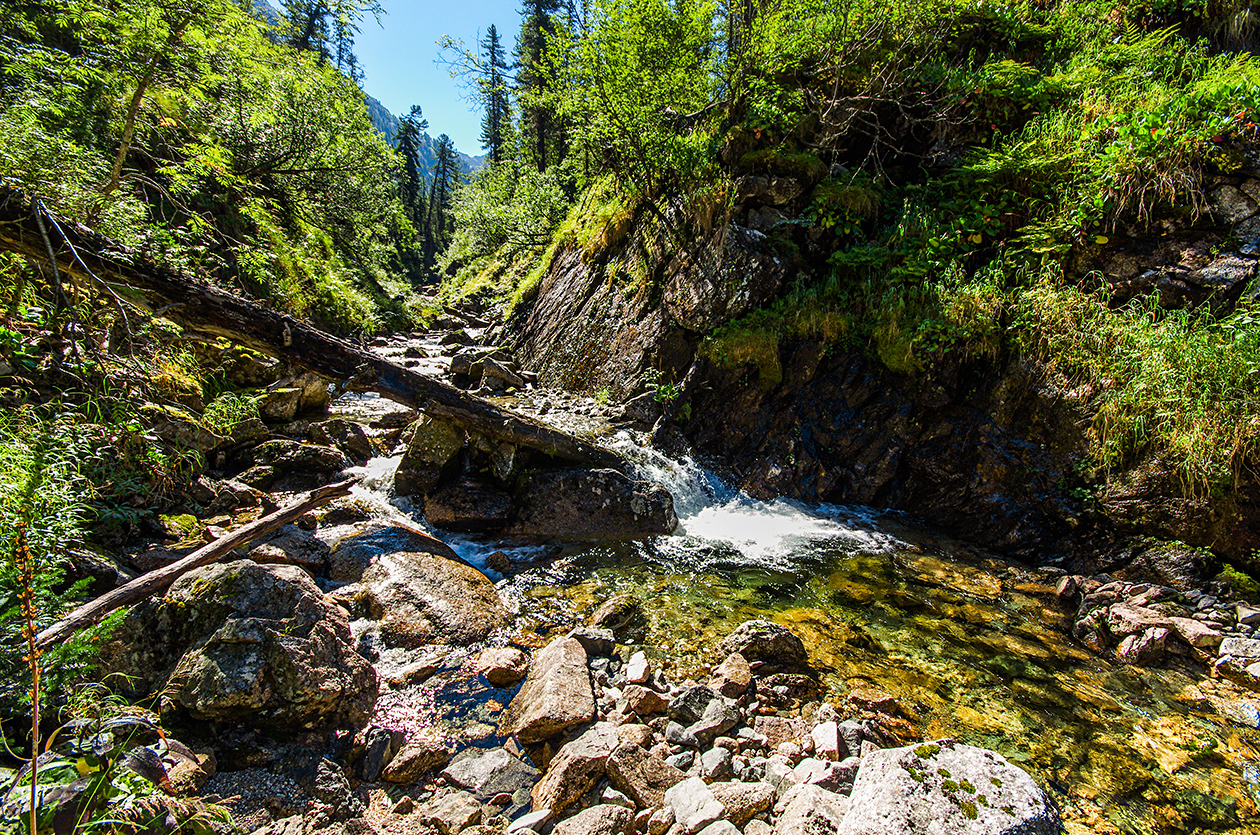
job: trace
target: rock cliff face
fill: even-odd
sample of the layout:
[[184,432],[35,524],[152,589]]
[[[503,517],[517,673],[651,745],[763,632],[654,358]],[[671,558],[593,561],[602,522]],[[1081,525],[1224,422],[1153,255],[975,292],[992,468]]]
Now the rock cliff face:
[[[1242,483],[1232,496],[1191,496],[1162,462],[1149,460],[1086,491],[1076,469],[1087,450],[1083,430],[1092,418],[1087,404],[1029,359],[1009,354],[992,361],[945,364],[916,376],[896,374],[859,352],[845,352],[807,341],[780,345],[781,380],[761,381],[754,367],[719,368],[697,354],[703,336],[776,298],[797,274],[826,269],[812,229],[794,231],[792,259],[777,254],[772,220],[802,214],[812,183],[746,178],[738,190],[741,203],[708,233],[689,236],[696,246],[661,259],[647,281],[626,286],[614,265],[636,246],[635,239],[592,255],[578,248],[556,256],[534,299],[508,324],[505,336],[545,384],[631,397],[643,390],[642,371],[656,368],[666,380],[681,380],[696,366],[677,404],[681,438],[754,497],[777,496],[902,510],[972,542],[1036,562],[1061,562],[1078,570],[1097,571],[1159,561],[1134,544],[1145,536],[1184,541],[1247,565],[1260,545],[1260,485]],[[1233,178],[1212,186],[1213,214],[1220,229],[1135,237],[1106,254],[1084,252],[1072,269],[1101,272],[1119,299],[1156,292],[1163,307],[1236,303],[1256,273],[1260,210],[1247,194],[1260,192],[1260,179]],[[1219,255],[1201,241],[1243,240],[1240,251]]]

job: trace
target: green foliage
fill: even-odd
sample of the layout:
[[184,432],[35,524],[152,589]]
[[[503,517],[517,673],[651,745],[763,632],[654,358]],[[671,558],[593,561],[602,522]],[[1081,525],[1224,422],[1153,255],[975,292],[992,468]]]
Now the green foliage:
[[[24,593],[32,595],[38,629],[57,621],[81,590],[64,584],[71,551],[82,547],[90,486],[79,472],[79,463],[89,452],[88,436],[66,417],[42,419],[29,408],[0,412],[0,717],[21,716],[22,705],[29,705],[31,677],[20,634],[19,600]],[[63,696],[66,687],[82,674],[95,637],[105,630],[81,634],[73,641],[51,648],[44,657],[43,690],[55,701]],[[34,566],[34,587],[25,590],[17,553],[20,543]]]
[[[410,229],[394,186],[396,158],[370,126],[360,89],[333,66],[331,53],[308,44],[300,51],[278,43],[247,10],[233,0],[141,1],[122,6],[77,0],[37,0],[0,12],[0,72],[6,80],[0,100],[0,182],[40,198],[49,208],[90,225],[130,247],[125,257],[145,257],[273,299],[282,307],[344,332],[373,329],[384,297],[380,277],[395,268]],[[344,16],[335,11],[326,22],[346,35]],[[373,3],[351,2],[332,5],[358,10]],[[321,44],[337,33],[331,30],[315,38]]]
[[464,263],[490,255],[501,249],[506,257],[513,257],[520,251],[547,245],[555,227],[568,211],[568,201],[555,169],[540,173],[532,168],[507,162],[486,166],[472,181],[457,188],[452,209],[456,224],[455,238],[438,265],[444,270],[452,263]]
[[208,429],[217,433],[227,435],[240,423],[251,418],[260,418],[258,403],[256,398],[242,395],[234,392],[225,392],[206,405],[201,418],[202,424]]
[[1095,462],[1103,468],[1122,466],[1151,451],[1164,458],[1190,487],[1229,488],[1260,450],[1260,422],[1254,413],[1260,390],[1260,312],[1247,305],[1220,319],[1207,310],[1160,310],[1154,297],[1148,303],[1134,302],[1114,310],[1099,296],[1046,278],[1016,295],[1017,324],[1023,347],[1089,390],[1098,406],[1091,429]]
[[[65,721],[40,758],[37,777],[36,833],[83,833],[99,831],[166,831],[173,823],[176,831],[206,835],[232,827],[231,815],[223,806],[175,798],[167,770],[167,763],[187,763],[201,767],[191,750],[166,736],[155,713],[125,704],[100,685],[85,685],[72,694],[63,714]],[[6,787],[0,806],[0,832],[30,833],[32,768],[28,763]]]

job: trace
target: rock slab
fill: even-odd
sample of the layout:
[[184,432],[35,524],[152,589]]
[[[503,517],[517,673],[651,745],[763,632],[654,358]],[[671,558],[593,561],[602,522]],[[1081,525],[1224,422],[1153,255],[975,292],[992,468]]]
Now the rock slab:
[[595,717],[595,702],[587,665],[587,655],[581,644],[573,638],[563,637],[554,640],[535,656],[524,684],[509,706],[506,716],[500,726],[501,734],[515,736],[523,745],[541,742]]

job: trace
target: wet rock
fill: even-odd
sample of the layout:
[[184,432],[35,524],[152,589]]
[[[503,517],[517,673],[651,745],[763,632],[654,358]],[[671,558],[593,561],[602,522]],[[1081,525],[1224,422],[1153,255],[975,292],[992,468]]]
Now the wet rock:
[[200,720],[249,722],[250,726],[287,730],[365,723],[376,697],[376,675],[369,663],[355,652],[346,613],[328,601],[306,573],[291,565],[260,565],[247,559],[198,568],[175,581],[164,597],[135,606],[116,633],[117,642],[102,654],[103,672],[120,672],[134,677],[129,684],[139,696],[161,689],[167,697]]
[[511,795],[533,786],[540,776],[538,770],[519,759],[503,748],[480,749],[468,748],[456,755],[442,773],[443,778],[453,785],[470,792],[480,800],[488,800],[502,793]]
[[569,636],[581,643],[587,654],[588,658],[605,657],[611,656],[615,649],[615,638],[611,630],[594,627],[577,627],[570,632]]
[[621,806],[608,804],[600,804],[589,808],[566,820],[555,825],[552,835],[623,835],[628,832],[634,816],[632,811]]
[[636,744],[620,744],[608,758],[606,768],[611,784],[634,800],[640,808],[649,808],[659,806],[665,802],[665,795],[668,790],[686,778],[683,772]]
[[800,666],[806,663],[807,655],[803,642],[786,628],[765,620],[750,620],[742,624],[720,644],[720,651],[729,654],[738,653],[749,661],[760,661],[770,664],[789,666]]
[[849,809],[838,829],[839,835],[883,835],[888,832],[935,831],[946,833],[1017,833],[1024,835],[1057,835],[1061,830],[1058,814],[1050,800],[1031,777],[995,753],[946,739],[921,745],[875,751],[864,758],[849,799]]
[[483,812],[481,804],[473,797],[465,793],[458,792],[429,800],[415,811],[421,822],[435,828],[444,835],[455,835],[481,822]]
[[861,709],[865,710],[894,715],[900,712],[900,706],[896,697],[880,689],[871,687],[856,687],[847,694],[846,699],[849,703]]
[[701,778],[692,777],[681,781],[665,793],[665,801],[674,811],[675,820],[683,835],[692,835],[712,823],[722,818],[725,809]]
[[259,563],[296,565],[314,574],[320,574],[327,567],[330,550],[328,546],[308,532],[292,524],[281,527],[248,549],[247,556],[252,560]]
[[482,675],[495,687],[506,687],[515,683],[525,676],[528,670],[528,657],[521,650],[511,647],[498,647],[485,650],[478,657],[476,665],[477,672]]
[[382,779],[388,782],[405,784],[415,782],[428,772],[445,767],[451,756],[444,744],[431,740],[418,740],[402,747],[381,773]]
[[328,420],[312,424],[308,431],[308,438],[314,443],[327,446],[333,446],[339,449],[358,465],[363,465],[373,455],[373,448],[363,428],[357,423],[340,418],[333,418]]
[[452,425],[423,415],[413,426],[412,433],[407,448],[396,469],[394,479],[394,490],[397,495],[423,495],[433,490],[442,479],[453,475],[458,466],[459,454],[464,445],[466,437],[464,430]]
[[534,808],[549,808],[558,814],[572,805],[594,786],[596,780],[604,773],[610,754],[620,745],[616,727],[608,723],[598,723],[589,730],[560,748],[549,764],[543,778],[530,792]]
[[463,480],[440,487],[427,495],[425,503],[425,517],[430,524],[447,530],[469,532],[490,532],[502,529],[510,521],[512,510],[512,499],[506,492],[481,482],[470,480]]
[[1171,632],[1167,627],[1149,627],[1142,632],[1129,635],[1121,642],[1116,651],[1117,661],[1138,666],[1152,666],[1163,660],[1167,640]]
[[646,621],[640,604],[630,595],[617,595],[602,603],[591,617],[590,625],[610,629],[625,642],[634,637],[641,634],[646,627]]
[[[776,809],[778,815],[773,831],[774,835],[818,835],[843,831],[843,821],[849,808],[849,799],[815,785],[799,785],[790,789],[780,801]],[[893,828],[878,830],[883,835],[913,831],[914,830]]]
[[776,791],[772,785],[763,781],[757,782],[715,782],[709,787],[715,797],[724,807],[724,818],[737,826],[743,827],[752,817],[771,808],[776,798]]
[[1130,635],[1141,632],[1152,627],[1169,627],[1168,617],[1160,612],[1147,608],[1131,606],[1126,604],[1115,604],[1108,610],[1107,624],[1111,633],[1117,637]]
[[710,679],[709,686],[723,696],[731,698],[737,698],[746,692],[752,681],[752,674],[750,665],[743,655],[736,653],[731,653],[714,672]]
[[280,424],[287,423],[293,420],[297,413],[302,394],[301,389],[276,383],[271,386],[262,394],[258,400],[259,413],[264,421],[273,424]]
[[568,637],[555,639],[535,656],[525,683],[511,703],[500,728],[502,734],[515,736],[524,744],[540,742],[594,717],[595,711],[594,697],[587,667],[587,655],[579,642]]
[[339,450],[331,447],[300,443],[296,441],[281,439],[261,443],[254,451],[255,465],[272,467],[279,474],[321,475],[325,476],[337,473],[351,466],[349,459]]
[[392,761],[405,742],[405,735],[401,732],[370,725],[363,733],[363,752],[357,763],[359,776],[366,782],[374,782],[378,780],[382,772]]
[[671,494],[660,485],[634,480],[614,470],[578,469],[549,470],[530,476],[516,494],[516,517],[508,532],[513,534],[551,538],[577,538],[588,539],[637,537],[671,533],[677,526]]

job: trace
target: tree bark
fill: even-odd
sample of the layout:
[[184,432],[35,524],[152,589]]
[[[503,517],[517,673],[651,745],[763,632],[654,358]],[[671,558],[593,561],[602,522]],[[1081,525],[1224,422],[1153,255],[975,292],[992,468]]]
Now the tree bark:
[[[212,285],[203,284],[147,261],[128,262],[115,255],[119,246],[83,227],[61,219],[58,224],[64,238],[56,256],[59,269],[79,280],[106,283],[132,303],[205,335],[222,336],[266,354],[285,357],[298,367],[335,381],[347,381],[354,390],[374,390],[394,401],[475,430],[494,439],[538,450],[554,457],[590,466],[622,468],[621,457],[569,434],[508,411],[436,379],[431,378],[371,354],[291,316],[268,309]],[[0,191],[0,247],[41,260],[47,259],[30,202],[12,191]]]
[[349,492],[358,479],[349,479],[313,490],[303,498],[287,507],[274,512],[198,549],[177,562],[150,572],[79,607],[63,619],[41,631],[36,637],[36,644],[40,649],[69,638],[74,632],[98,622],[114,610],[137,602],[164,590],[182,575],[196,568],[213,563],[226,554],[298,518],[307,512]]

